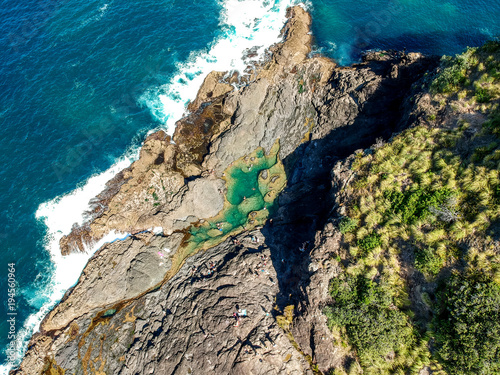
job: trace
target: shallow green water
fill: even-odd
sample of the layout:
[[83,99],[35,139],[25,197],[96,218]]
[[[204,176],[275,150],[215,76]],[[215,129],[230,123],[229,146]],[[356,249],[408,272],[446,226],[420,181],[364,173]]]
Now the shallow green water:
[[217,242],[221,241],[229,235],[234,235],[245,229],[261,225],[277,207],[276,198],[286,184],[286,177],[283,165],[278,158],[279,144],[277,140],[267,156],[263,149],[259,148],[249,155],[234,162],[225,172],[227,191],[225,198],[224,209],[216,216],[205,221],[197,226],[193,226],[190,231],[191,237],[186,241],[190,253],[200,246],[212,246]]

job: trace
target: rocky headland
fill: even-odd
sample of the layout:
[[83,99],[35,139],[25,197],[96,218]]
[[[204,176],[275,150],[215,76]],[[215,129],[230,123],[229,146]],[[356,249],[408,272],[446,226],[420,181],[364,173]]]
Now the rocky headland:
[[437,109],[432,121],[451,122],[471,108],[466,108],[453,115],[429,101],[428,81],[439,65],[439,58],[390,51],[366,53],[363,63],[341,68],[327,58],[309,55],[311,51],[310,15],[299,6],[289,9],[289,19],[283,30],[283,42],[272,47],[269,59],[253,69],[249,75],[240,77],[214,71],[206,77],[196,99],[189,105],[190,115],[180,120],[172,138],[160,130],[145,139],[138,160],[108,183],[105,191],[94,199],[89,221],[61,240],[62,254],[78,251],[114,230],[133,234],[126,239],[105,245],[89,261],[78,282],[44,320],[38,333],[34,334],[22,363],[12,374],[319,374],[358,368],[359,358],[330,328],[323,308],[333,301],[329,293],[330,280],[344,271],[346,240],[337,225],[350,203],[349,188],[357,179],[352,166],[358,159],[369,154],[399,131],[429,122],[429,111]]

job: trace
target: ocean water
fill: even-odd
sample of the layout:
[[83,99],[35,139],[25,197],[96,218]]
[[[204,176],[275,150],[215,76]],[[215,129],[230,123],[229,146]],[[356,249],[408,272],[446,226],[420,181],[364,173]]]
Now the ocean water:
[[[89,199],[98,193],[112,176],[135,160],[140,145],[145,136],[154,129],[163,128],[172,133],[177,119],[183,115],[186,103],[193,99],[205,75],[212,70],[244,70],[249,62],[244,59],[246,49],[255,47],[261,56],[270,44],[278,41],[286,10],[293,0],[196,0],[189,1],[157,0],[128,1],[108,0],[75,1],[31,0],[20,2],[0,0],[0,150],[0,244],[0,374],[5,373],[21,358],[29,339],[46,313],[76,281],[88,258],[103,242],[123,238],[127,233],[112,233],[100,244],[89,244],[88,253],[62,257],[58,252],[58,240],[71,229],[72,224],[83,222]],[[310,0],[304,5],[312,12],[316,51],[334,58],[343,65],[357,61],[363,50],[375,48],[416,50],[434,54],[455,54],[467,46],[477,45],[500,34],[500,3],[495,0],[451,0],[445,3],[431,0],[368,1],[326,0]],[[15,263],[15,315],[8,315],[8,263]],[[11,325],[7,320],[14,316],[17,351],[13,362],[9,362],[5,350],[12,341],[9,337]]]
[[355,2],[348,0],[312,0],[313,31],[316,41],[316,51],[333,58],[343,65],[348,65],[359,60],[361,52],[371,49],[389,49],[413,51],[436,55],[453,55],[459,53],[468,46],[478,46],[486,41],[500,36],[500,1],[490,0],[359,0]]

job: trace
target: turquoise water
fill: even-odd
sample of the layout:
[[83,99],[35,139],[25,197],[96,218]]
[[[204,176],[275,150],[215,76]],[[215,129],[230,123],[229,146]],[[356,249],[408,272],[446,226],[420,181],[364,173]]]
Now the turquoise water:
[[318,51],[335,59],[340,63],[345,65],[359,60],[361,52],[368,49],[391,49],[413,51],[439,55],[460,53],[465,47],[479,45],[490,39],[500,36],[500,2],[489,0],[450,0],[446,1],[428,0],[360,0],[355,2],[348,0],[312,0],[313,30],[318,47]]
[[[283,166],[278,163],[277,154],[280,148],[277,143],[267,156],[263,149],[259,149],[249,156],[237,161],[225,171],[227,192],[224,208],[215,218],[211,218],[201,225],[190,229],[191,236],[188,241],[198,244],[216,237],[221,237],[251,222],[250,213],[254,212],[253,218],[256,219],[257,211],[262,211],[259,217],[266,217],[274,212],[276,206],[273,198],[286,184]],[[275,184],[274,195],[267,195],[272,189],[272,180]],[[268,175],[264,179],[261,174],[265,169]],[[281,173],[275,174],[278,170]]]
[[[45,310],[61,297],[65,287],[75,282],[78,268],[84,265],[88,256],[65,259],[56,256],[55,241],[76,221],[81,219],[88,201],[114,172],[108,169],[118,161],[115,171],[130,163],[146,133],[162,126],[172,132],[175,119],[181,115],[186,101],[193,98],[204,75],[212,69],[243,69],[247,61],[242,60],[244,49],[256,45],[263,48],[276,39],[288,1],[229,0],[163,1],[135,1],[99,0],[81,1],[28,0],[21,2],[0,0],[0,126],[1,130],[0,177],[0,240],[3,248],[0,254],[0,291],[2,298],[0,326],[0,349],[9,344],[7,316],[7,263],[16,263],[16,333],[23,347]],[[357,60],[361,51],[371,48],[416,50],[436,54],[455,54],[468,45],[476,45],[500,33],[500,3],[496,1],[477,1],[453,0],[446,3],[420,0],[382,1],[313,0],[307,4],[312,11],[317,50],[346,64]],[[6,363],[6,352],[1,350],[0,363]],[[68,196],[78,186],[86,188]],[[105,171],[109,174],[89,180]]]

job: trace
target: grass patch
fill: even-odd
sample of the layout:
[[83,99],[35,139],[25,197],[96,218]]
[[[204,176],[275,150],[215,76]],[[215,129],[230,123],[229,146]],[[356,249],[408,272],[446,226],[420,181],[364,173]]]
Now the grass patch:
[[[500,218],[500,196],[499,149],[500,141],[494,133],[499,125],[496,111],[472,140],[466,133],[466,127],[452,131],[421,126],[406,130],[372,154],[357,157],[355,167],[358,175],[346,189],[350,199],[347,209],[347,219],[342,219],[340,226],[348,244],[364,251],[363,255],[377,247],[398,248],[399,241],[413,239],[420,249],[452,247],[468,236],[485,234],[491,222]],[[427,275],[435,275],[439,264],[445,265],[447,258],[431,259],[423,249],[419,262],[421,268]],[[478,143],[488,140],[489,144],[461,154],[462,142],[476,143],[476,138]]]
[[354,231],[358,225],[358,221],[354,219],[347,217],[343,217],[340,222],[339,225],[339,229],[342,234],[345,234]]
[[427,247],[423,249],[420,249],[416,252],[415,267],[425,275],[436,276],[443,267],[446,261],[436,253],[436,250],[430,247]]
[[475,93],[475,97],[477,102],[480,103],[486,103],[490,101],[493,97],[489,91],[490,90],[488,90],[484,88],[479,88]]
[[475,90],[474,96],[478,103],[487,103],[498,96],[498,82],[500,78],[500,65],[499,61],[500,51],[500,42],[496,41],[491,41],[479,48],[468,48],[465,52],[454,57],[445,56],[442,58],[441,69],[437,76],[431,84],[431,92],[435,94],[439,93],[444,94],[460,93],[463,89]]

